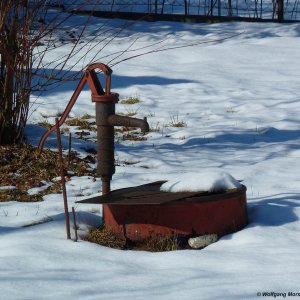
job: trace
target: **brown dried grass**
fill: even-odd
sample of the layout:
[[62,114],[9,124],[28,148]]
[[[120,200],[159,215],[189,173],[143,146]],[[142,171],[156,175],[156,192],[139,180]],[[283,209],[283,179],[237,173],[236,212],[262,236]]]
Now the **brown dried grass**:
[[[13,186],[16,188],[12,190],[0,190],[0,202],[13,200],[29,202],[36,201],[41,201],[43,196],[47,194],[60,192],[60,182],[54,182],[51,187],[38,194],[30,195],[26,192],[29,188],[45,186],[45,182],[50,182],[54,178],[60,176],[58,165],[58,153],[45,149],[39,157],[35,147],[25,144],[18,145],[0,146],[0,186]],[[75,176],[80,176],[87,175],[94,176],[96,171],[88,171],[89,167],[88,162],[83,159],[78,158],[72,151],[70,159],[70,165],[68,169],[73,172]]]
[[145,240],[137,242],[134,242],[124,238],[117,237],[115,233],[107,229],[104,226],[99,228],[91,230],[90,234],[84,238],[85,240],[102,245],[108,247],[123,250],[135,250],[140,251],[159,252],[179,250],[183,248],[177,236],[170,237],[166,237],[159,235],[155,235]]

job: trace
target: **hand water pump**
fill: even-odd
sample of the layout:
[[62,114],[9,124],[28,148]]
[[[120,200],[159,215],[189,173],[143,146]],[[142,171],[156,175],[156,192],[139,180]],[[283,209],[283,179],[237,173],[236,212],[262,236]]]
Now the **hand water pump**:
[[[100,63],[95,63],[88,66],[76,88],[58,123],[60,127],[65,121],[86,83],[87,83],[91,91],[91,99],[96,105],[96,116],[97,134],[98,148],[97,155],[98,159],[97,174],[101,177],[102,185],[102,192],[104,195],[110,193],[110,182],[115,171],[114,156],[114,126],[139,127],[143,133],[149,132],[149,126],[146,118],[140,119],[125,116],[115,115],[115,105],[119,99],[119,94],[110,91],[111,85],[111,78],[112,70],[107,65]],[[38,146],[39,152],[41,152],[46,140],[52,131],[56,130],[56,125],[55,125],[43,135]],[[103,88],[97,76],[96,69],[100,69],[106,76],[105,85],[105,91]]]

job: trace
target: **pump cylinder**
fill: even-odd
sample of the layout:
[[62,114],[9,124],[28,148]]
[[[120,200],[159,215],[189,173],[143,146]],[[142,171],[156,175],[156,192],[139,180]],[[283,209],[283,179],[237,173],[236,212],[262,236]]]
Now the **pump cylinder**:
[[111,102],[104,103],[96,103],[96,120],[97,130],[98,152],[98,160],[97,173],[104,181],[108,181],[112,179],[112,175],[115,173],[114,154],[114,127],[109,125],[108,120],[108,116],[115,114],[115,103]]

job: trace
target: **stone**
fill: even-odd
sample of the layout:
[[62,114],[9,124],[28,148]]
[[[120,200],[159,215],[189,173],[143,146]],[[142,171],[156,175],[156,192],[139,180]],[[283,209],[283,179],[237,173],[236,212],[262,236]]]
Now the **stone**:
[[194,249],[198,249],[206,247],[211,244],[217,241],[218,239],[218,235],[216,234],[206,234],[208,235],[203,235],[198,237],[190,238],[188,239],[188,243],[190,247]]

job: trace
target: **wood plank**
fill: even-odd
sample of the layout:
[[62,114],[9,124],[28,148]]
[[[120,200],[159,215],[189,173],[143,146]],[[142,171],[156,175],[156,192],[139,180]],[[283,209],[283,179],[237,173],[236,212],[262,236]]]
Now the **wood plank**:
[[138,186],[120,189],[111,192],[107,195],[98,196],[89,198],[84,200],[78,201],[76,203],[94,204],[127,205],[164,204],[172,202],[177,201],[183,200],[187,198],[203,194],[203,192],[182,192],[178,193],[164,192],[160,191],[160,186],[167,181],[158,181],[152,183]]

